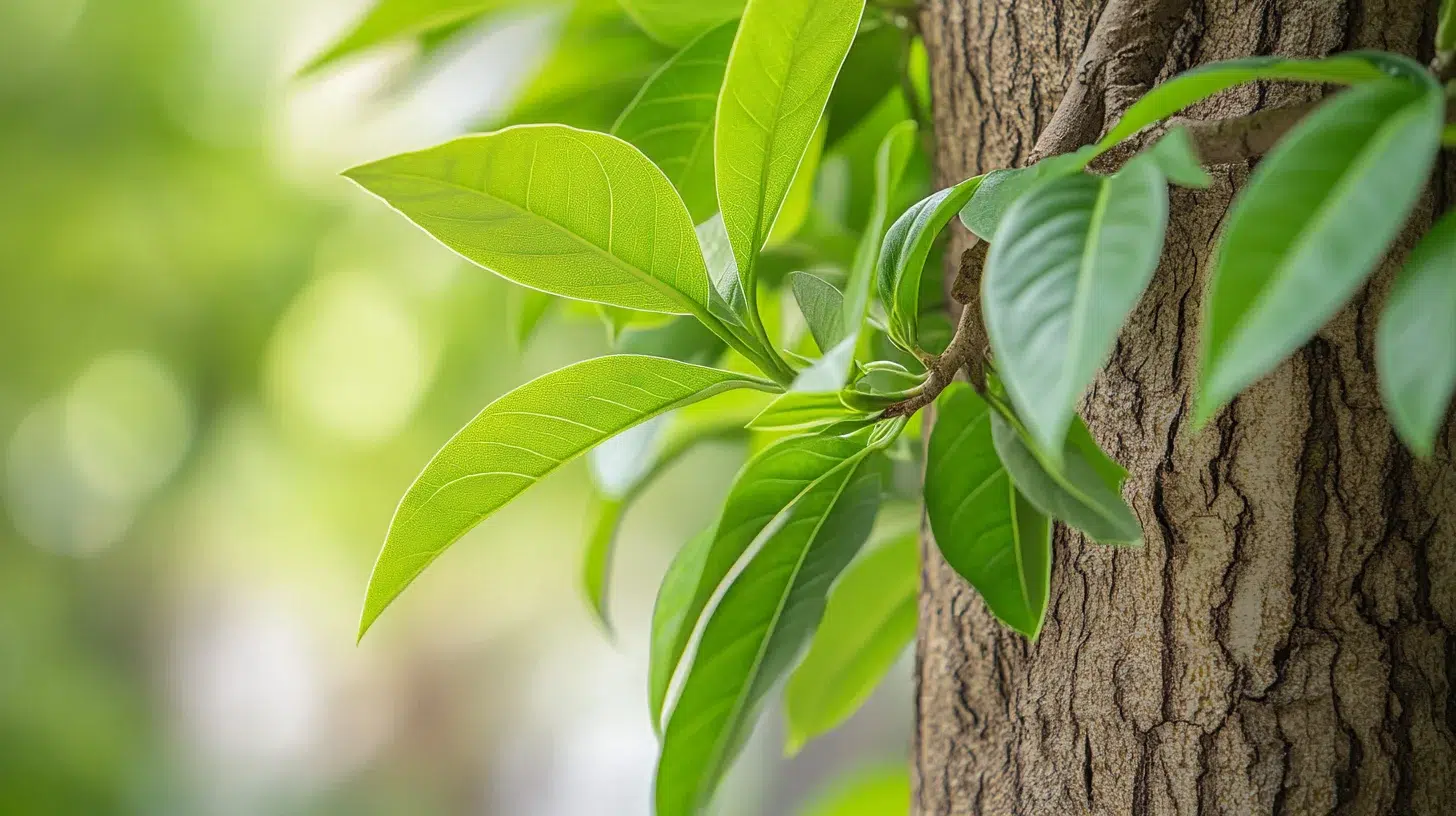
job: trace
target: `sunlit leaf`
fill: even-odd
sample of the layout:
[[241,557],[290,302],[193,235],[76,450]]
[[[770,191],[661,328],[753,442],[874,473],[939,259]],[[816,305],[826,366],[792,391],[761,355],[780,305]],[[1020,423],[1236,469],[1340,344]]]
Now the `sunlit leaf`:
[[785,707],[788,753],[794,754],[807,742],[837,727],[860,707],[914,638],[917,619],[917,593],[919,581],[918,529],[862,555],[841,576],[829,596],[822,620],[800,665],[795,669],[785,687]]
[[715,536],[714,529],[709,529],[695,536],[680,549],[669,565],[660,584],[652,614],[649,653],[649,708],[654,732],[660,735],[665,702],[682,648],[690,639],[697,616],[690,616],[693,600]]
[[437,453],[401,500],[370,579],[360,627],[360,637],[398,594],[456,539],[565,462],[618,433],[669,410],[735,388],[773,389],[772,385],[753,377],[653,357],[618,355],[583,361],[535,379],[491,403]]
[[823,114],[833,84],[856,33],[865,0],[750,0],[741,20],[720,96],[715,127],[715,168],[719,202],[745,292],[754,295],[758,254],[764,245]]
[[655,783],[656,816],[691,816],[707,806],[718,783],[749,734],[762,699],[790,667],[822,616],[829,587],[865,541],[879,505],[882,471],[872,462],[861,462],[867,450],[861,440],[859,452],[807,490],[794,502],[782,527],[772,532],[728,586],[704,625],[695,656],[665,730]]
[[713,165],[713,123],[716,106],[737,24],[729,22],[711,30],[694,40],[666,63],[651,77],[614,126],[613,133],[636,146],[663,171],[682,196],[694,223],[704,222],[718,210]]
[[1258,80],[1287,80],[1317,83],[1353,84],[1386,78],[1388,73],[1366,58],[1356,55],[1341,55],[1327,58],[1308,60],[1266,56],[1232,60],[1204,65],[1182,73],[1155,87],[1132,105],[1099,143],[1099,149],[1105,150],[1146,127],[1216,93],[1241,84]]
[[697,37],[723,23],[737,18],[743,11],[746,0],[620,0],[621,4],[642,29],[661,42],[675,46],[684,46]]
[[1048,601],[1051,563],[1049,520],[1021,494],[1000,458],[992,438],[993,411],[967,384],[957,382],[940,395],[928,449],[925,482],[925,505],[937,545],[948,564],[980,594],[990,611],[1005,625],[1034,640],[1040,632]]
[[386,43],[415,39],[489,13],[521,5],[524,0],[379,0],[376,4],[343,36],[300,71],[300,76],[313,73],[341,60]]
[[915,204],[897,219],[886,234],[879,258],[877,278],[880,296],[888,312],[891,337],[908,350],[918,349],[919,303],[921,276],[935,240],[976,191],[983,179],[978,176],[937,192]]
[[1151,158],[1143,155],[1111,177],[1079,172],[1045,182],[1021,197],[1002,219],[988,255],[982,290],[982,312],[999,373],[1018,414],[1042,449],[1058,454],[1082,394],[1106,362],[1126,318],[1141,297],[1159,262],[1168,212],[1166,179]]
[[845,337],[844,313],[844,296],[834,285],[810,273],[795,272],[790,275],[790,284],[800,311],[804,317],[816,345],[826,354]]
[[1216,254],[1202,328],[1200,385],[1195,410],[1195,425],[1206,421],[1233,397],[1309,340],[1361,285],[1399,231],[1426,183],[1438,148],[1446,101],[1440,87],[1428,74],[1426,80],[1387,79],[1358,86],[1334,97],[1297,125],[1259,165],[1232,206]]
[[1456,212],[1450,212],[1437,222],[1411,254],[1392,291],[1380,321],[1377,339],[1377,369],[1384,403],[1393,424],[1407,446],[1420,455],[1429,457],[1445,420],[1456,383]]
[[825,138],[827,119],[821,118],[802,158],[765,243],[765,248],[779,247],[795,237],[804,226],[813,202],[815,182],[822,156]]
[[897,766],[877,769],[860,770],[835,784],[833,788],[810,803],[800,816],[903,816],[911,812],[911,785],[908,769]]

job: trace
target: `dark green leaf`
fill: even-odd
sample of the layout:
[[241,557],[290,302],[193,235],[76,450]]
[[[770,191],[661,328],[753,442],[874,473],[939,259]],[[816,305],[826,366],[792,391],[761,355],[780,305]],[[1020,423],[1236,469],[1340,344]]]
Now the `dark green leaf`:
[[1048,180],[1021,197],[1004,216],[988,255],[982,290],[982,311],[998,370],[1018,414],[1042,450],[1058,454],[1083,392],[1104,365],[1126,318],[1141,297],[1159,262],[1167,219],[1168,199],[1165,179],[1152,158],[1143,155],[1112,176],[1077,173]]
[[1142,535],[1140,523],[1121,497],[1121,483],[1126,473],[1095,445],[1079,418],[1075,422],[1062,451],[1060,467],[1053,465],[1049,457],[1038,452],[1029,437],[1000,411],[991,411],[992,438],[996,451],[1018,489],[1035,508],[1057,520],[1080,530],[1094,540],[1104,544],[1140,545]]
[[1306,118],[1262,161],[1232,207],[1217,252],[1205,307],[1202,337],[1200,386],[1195,411],[1195,426],[1207,420],[1242,389],[1256,381],[1311,338],[1364,281],[1401,228],[1426,183],[1438,148],[1446,101],[1440,87],[1430,78],[1421,83],[1395,78],[1368,83],[1339,94]]
[[825,354],[845,338],[845,330],[843,310],[844,300],[843,294],[831,284],[821,278],[807,272],[795,272],[790,274],[790,282],[796,301],[816,344]]
[[397,509],[369,583],[360,628],[360,637],[398,594],[455,540],[555,469],[613,435],[674,408],[735,388],[774,390],[772,385],[753,377],[658,358],[620,355],[587,360],[535,379],[491,403],[437,453],[405,495]]
[[1034,640],[1038,636],[1045,614],[1049,592],[1051,558],[1049,521],[1019,491],[1002,463],[992,439],[993,412],[974,390],[964,383],[955,383],[940,396],[928,448],[925,482],[925,506],[937,544],[948,564],[977,590],[992,613],[1008,627]]
[[717,785],[749,733],[763,698],[790,667],[822,616],[830,585],[863,545],[877,511],[882,487],[881,470],[874,462],[861,463],[867,450],[861,441],[861,453],[812,486],[795,501],[782,528],[772,533],[729,585],[704,625],[697,651],[664,734],[655,787],[657,816],[691,816],[707,806]]
[[1440,8],[1437,34],[1435,38],[1435,47],[1438,52],[1451,52],[1456,49],[1456,0],[1443,0]]
[[694,223],[702,223],[718,210],[713,167],[713,123],[716,106],[736,28],[736,22],[729,22],[711,30],[694,40],[665,64],[651,77],[614,126],[613,133],[636,146],[663,171],[681,195]]
[[723,23],[737,18],[743,11],[746,0],[620,0],[627,12],[643,29],[660,42],[679,47],[686,45],[695,38]]
[[1377,339],[1377,367],[1384,403],[1393,424],[1407,446],[1420,456],[1429,456],[1445,420],[1456,381],[1456,212],[1450,212],[1440,219],[1411,254],[1392,291],[1380,323]]
[[912,641],[916,630],[919,575],[918,530],[913,530],[861,556],[842,575],[829,596],[822,620],[800,665],[793,672],[785,688],[785,709],[788,732],[787,752],[792,755],[812,739],[837,727],[860,707]]
[[978,176],[937,192],[915,204],[897,219],[886,234],[877,265],[878,290],[887,311],[891,338],[912,352],[917,349],[920,308],[919,298],[922,273],[936,238],[974,194],[983,180]]

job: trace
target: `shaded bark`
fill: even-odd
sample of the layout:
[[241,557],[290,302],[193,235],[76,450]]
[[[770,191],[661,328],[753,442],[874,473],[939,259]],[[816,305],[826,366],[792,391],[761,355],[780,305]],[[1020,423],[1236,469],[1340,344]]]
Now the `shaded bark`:
[[[975,595],[927,543],[917,664],[916,814],[1440,814],[1456,812],[1456,517],[1456,471],[1450,427],[1433,462],[1414,461],[1399,445],[1379,404],[1372,336],[1395,266],[1408,245],[1456,193],[1445,162],[1390,263],[1312,343],[1198,433],[1189,427],[1199,317],[1215,234],[1251,164],[1219,166],[1211,191],[1176,190],[1163,265],[1083,407],[1098,440],[1133,472],[1125,493],[1145,528],[1145,547],[1113,551],[1058,528],[1049,622],[1036,645],[1000,630]],[[921,22],[931,57],[941,183],[1025,162],[1069,86],[1097,107],[1102,129],[1146,88],[1103,79],[1133,75],[1124,65],[1078,63],[1102,8],[1096,0],[923,0]],[[1255,54],[1318,55],[1356,48],[1380,48],[1429,59],[1436,4],[1408,0],[1196,0],[1187,4],[1161,57],[1158,79],[1209,61]],[[1289,83],[1242,87],[1193,108],[1194,118],[1223,118],[1315,100],[1321,89]],[[958,260],[969,242],[959,230],[949,256]]]

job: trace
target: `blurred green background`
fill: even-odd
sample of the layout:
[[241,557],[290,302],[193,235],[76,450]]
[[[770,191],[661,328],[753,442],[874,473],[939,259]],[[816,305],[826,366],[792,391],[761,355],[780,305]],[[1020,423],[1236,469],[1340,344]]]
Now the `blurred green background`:
[[[697,450],[655,485],[626,518],[613,582],[615,642],[597,631],[575,586],[587,493],[586,466],[577,462],[481,526],[422,578],[357,648],[353,638],[366,577],[396,501],[431,453],[489,400],[538,373],[606,350],[604,332],[593,320],[553,314],[523,349],[512,338],[510,285],[465,264],[337,175],[346,166],[510,121],[562,121],[603,130],[667,51],[639,34],[610,2],[522,5],[415,43],[397,43],[299,80],[293,75],[364,12],[357,0],[5,0],[0,3],[0,680],[0,813],[646,815],[655,747],[646,712],[646,626],[658,577],[676,546],[709,522],[744,452],[725,443]],[[841,733],[784,762],[772,712],[719,805],[723,814],[791,814],[847,769],[904,759],[909,738],[909,672],[905,666]]]

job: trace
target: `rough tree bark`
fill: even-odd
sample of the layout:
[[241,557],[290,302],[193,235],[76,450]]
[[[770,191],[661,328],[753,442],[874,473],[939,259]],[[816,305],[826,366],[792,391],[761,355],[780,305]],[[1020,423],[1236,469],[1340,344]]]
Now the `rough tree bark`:
[[[1214,235],[1250,164],[1216,167],[1214,190],[1173,192],[1173,213],[1163,265],[1083,410],[1097,438],[1133,472],[1125,493],[1146,529],[1146,546],[1129,552],[1103,548],[1059,528],[1048,624],[1034,646],[998,628],[972,591],[926,546],[917,665],[916,814],[923,814],[1441,814],[1456,813],[1456,477],[1450,428],[1434,462],[1413,461],[1398,444],[1379,405],[1371,340],[1394,263],[1308,346],[1197,434],[1188,428],[1199,316]],[[920,20],[931,55],[941,183],[1025,162],[1042,132],[1068,129],[1089,141],[1154,79],[1214,60],[1257,54],[1319,55],[1356,48],[1380,48],[1429,59],[1436,3],[1411,0],[1183,0],[1150,66],[1125,44],[1081,57],[1102,9],[1098,0],[922,0]],[[1313,100],[1320,89],[1269,84],[1230,92],[1190,111],[1193,117],[1224,117]],[[1413,220],[1424,227],[1456,193],[1446,160]],[[1090,116],[1090,136],[1053,113],[1068,87]],[[1132,36],[1157,39],[1158,20],[1142,20]],[[952,240],[952,259],[968,245],[963,230]],[[1149,9],[1157,0],[1109,1]]]

